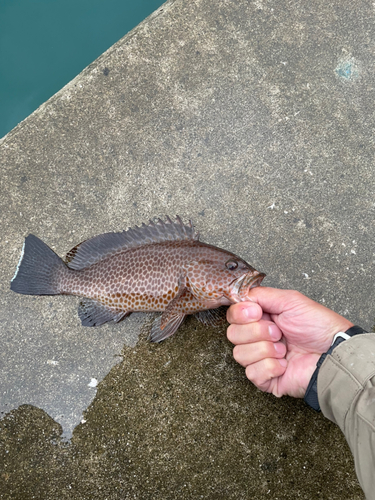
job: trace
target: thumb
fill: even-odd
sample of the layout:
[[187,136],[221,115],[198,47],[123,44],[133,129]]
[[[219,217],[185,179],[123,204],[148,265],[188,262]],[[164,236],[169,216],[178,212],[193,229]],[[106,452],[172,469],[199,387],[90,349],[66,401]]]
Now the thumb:
[[258,286],[250,290],[247,297],[252,301],[260,305],[260,306],[265,313],[274,314],[278,315],[295,306],[296,302],[301,301],[301,298],[306,298],[300,293],[293,290],[286,290],[268,287]]

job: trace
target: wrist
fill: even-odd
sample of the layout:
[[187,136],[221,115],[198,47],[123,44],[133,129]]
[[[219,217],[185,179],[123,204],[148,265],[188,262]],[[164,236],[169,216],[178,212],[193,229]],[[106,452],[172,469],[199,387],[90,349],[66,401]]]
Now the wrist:
[[321,354],[304,354],[299,361],[299,368],[295,375],[295,380],[298,381],[297,390],[288,393],[291,397],[304,398],[307,388],[315,370],[319,359]]
[[321,355],[325,353],[332,346],[333,340],[335,336],[338,332],[345,332],[349,329],[354,326],[354,324],[345,318],[340,316],[339,321],[335,321],[335,323],[331,325],[329,329],[326,334],[326,338],[325,347],[324,351],[320,352],[319,355]]
[[356,335],[362,334],[367,332],[358,326],[350,326],[345,332],[341,331],[335,334],[331,346],[328,351],[322,354],[319,359],[316,365],[316,368],[311,378],[306,391],[304,398],[305,402],[310,406],[317,411],[320,411],[320,407],[318,399],[317,388],[317,382],[319,371],[326,357],[331,354],[336,347],[341,343],[347,340]]

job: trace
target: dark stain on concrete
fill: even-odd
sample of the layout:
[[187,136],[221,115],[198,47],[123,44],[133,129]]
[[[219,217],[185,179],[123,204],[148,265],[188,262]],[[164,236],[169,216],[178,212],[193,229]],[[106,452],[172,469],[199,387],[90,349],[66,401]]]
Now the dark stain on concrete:
[[124,348],[124,362],[115,366],[99,385],[96,397],[85,413],[84,422],[77,427],[69,444],[60,441],[60,427],[40,409],[25,405],[11,412],[0,423],[0,499],[92,499],[96,498],[153,500],[196,499],[279,499],[364,498],[355,477],[351,454],[339,429],[319,415],[311,412],[302,401],[285,398],[281,399],[259,392],[246,380],[243,369],[233,361],[231,346],[225,336],[225,328],[207,330],[191,318],[174,337],[160,344],[150,344],[144,335],[135,348]]

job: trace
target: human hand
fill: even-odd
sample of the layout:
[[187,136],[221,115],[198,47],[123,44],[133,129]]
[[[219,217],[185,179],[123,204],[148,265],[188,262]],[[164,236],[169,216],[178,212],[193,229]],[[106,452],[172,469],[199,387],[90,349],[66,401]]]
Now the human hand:
[[227,330],[227,337],[235,346],[233,350],[234,359],[246,369],[246,375],[260,390],[272,393],[277,396],[289,395],[295,397],[303,397],[320,355],[328,350],[336,333],[347,330],[354,324],[336,313],[296,291],[275,289],[266,287],[255,287],[249,291],[249,302],[242,302],[234,304],[228,309],[227,318],[230,325]]

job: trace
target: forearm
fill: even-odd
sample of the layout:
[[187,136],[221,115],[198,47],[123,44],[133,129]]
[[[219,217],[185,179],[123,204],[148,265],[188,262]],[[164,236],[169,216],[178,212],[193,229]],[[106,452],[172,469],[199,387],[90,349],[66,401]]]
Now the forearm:
[[367,499],[375,499],[375,345],[375,334],[362,334],[340,344],[326,359],[320,369],[318,377],[318,396],[321,409],[324,415],[338,425],[345,435],[354,457],[357,475]]

